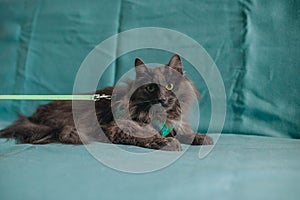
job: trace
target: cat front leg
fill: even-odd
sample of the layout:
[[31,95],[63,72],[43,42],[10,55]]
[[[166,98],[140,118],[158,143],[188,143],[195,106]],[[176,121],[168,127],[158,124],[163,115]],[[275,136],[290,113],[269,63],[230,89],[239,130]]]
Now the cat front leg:
[[202,134],[196,133],[188,133],[190,134],[179,135],[175,137],[180,141],[180,142],[184,144],[199,145],[210,145],[214,144],[213,140],[210,136]]
[[118,123],[114,122],[110,125],[106,132],[107,137],[112,143],[119,144],[133,145],[142,147],[147,148],[161,150],[176,151],[180,151],[182,150],[180,142],[176,139],[171,137],[162,137],[155,129],[150,126],[145,126],[141,127],[138,123],[128,120],[119,120]]
[[204,134],[194,133],[196,134],[194,139],[192,145],[213,145],[214,143],[213,139],[209,136]]
[[186,122],[182,123],[181,122],[180,126],[175,127],[176,131],[176,137],[180,142],[184,144],[199,145],[211,145],[214,143],[212,138],[210,136],[202,134],[196,133],[191,129],[190,125]]
[[152,138],[145,143],[145,145],[140,145],[138,144],[137,146],[145,147],[147,148],[160,150],[175,151],[182,151],[182,148],[180,143],[177,139],[170,137],[166,137],[168,138],[161,137],[159,134],[155,136],[157,137]]

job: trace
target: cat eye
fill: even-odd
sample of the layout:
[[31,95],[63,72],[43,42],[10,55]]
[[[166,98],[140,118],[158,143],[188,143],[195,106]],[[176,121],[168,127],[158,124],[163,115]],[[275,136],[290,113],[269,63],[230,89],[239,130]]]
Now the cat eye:
[[151,93],[155,91],[155,86],[152,84],[146,86],[146,90]]
[[164,87],[168,90],[172,90],[174,87],[175,86],[171,83],[168,84]]

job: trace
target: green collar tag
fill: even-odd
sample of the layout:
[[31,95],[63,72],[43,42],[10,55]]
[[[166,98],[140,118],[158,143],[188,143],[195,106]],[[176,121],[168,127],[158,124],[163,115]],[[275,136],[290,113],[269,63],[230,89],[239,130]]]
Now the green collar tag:
[[169,135],[174,128],[174,125],[172,125],[169,127],[165,124],[163,124],[158,121],[155,120],[151,123],[153,123],[153,125],[157,127],[160,131],[162,136],[165,137]]
[[163,127],[161,130],[161,135],[164,137],[168,136],[174,128],[174,127],[175,126],[171,125],[170,129],[165,123]]

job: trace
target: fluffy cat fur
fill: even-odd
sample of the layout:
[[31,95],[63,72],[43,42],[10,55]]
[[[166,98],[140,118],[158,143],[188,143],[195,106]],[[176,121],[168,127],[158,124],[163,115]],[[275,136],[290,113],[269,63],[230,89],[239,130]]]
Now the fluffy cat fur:
[[[147,148],[165,150],[180,151],[181,147],[180,143],[199,145],[213,144],[213,140],[208,136],[201,134],[194,133],[186,119],[187,112],[191,106],[192,100],[191,98],[192,94],[199,94],[192,82],[185,75],[182,70],[182,64],[179,56],[176,53],[170,60],[168,64],[152,68],[147,67],[138,57],[135,61],[136,79],[128,82],[126,86],[121,86],[109,87],[96,91],[96,94],[114,95],[113,97],[114,101],[104,98],[98,101],[94,102],[94,109],[90,108],[86,101],[78,101],[72,106],[72,101],[54,101],[47,104],[39,106],[34,114],[28,117],[24,116],[20,116],[13,124],[0,131],[0,137],[5,138],[14,138],[20,143],[42,144],[53,143],[80,144],[92,141],[107,142],[118,144],[134,145]],[[165,111],[165,124],[175,127],[166,138],[162,136],[159,129],[151,123],[151,108],[155,105],[159,105],[163,107]],[[113,108],[128,110],[116,121],[113,114]],[[80,113],[79,117],[73,119],[73,112]],[[74,120],[77,120],[81,127],[75,126]],[[165,88],[173,86],[172,91]],[[96,111],[96,120],[92,120],[95,116]],[[150,84],[142,84],[146,82]]]

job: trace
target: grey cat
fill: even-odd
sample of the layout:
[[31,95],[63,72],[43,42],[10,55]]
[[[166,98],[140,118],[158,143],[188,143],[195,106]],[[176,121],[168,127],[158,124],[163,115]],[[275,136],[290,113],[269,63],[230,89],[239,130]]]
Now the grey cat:
[[[20,143],[43,144],[51,143],[80,144],[92,141],[107,142],[118,144],[134,145],[147,148],[176,151],[182,151],[180,143],[196,145],[202,145],[213,144],[213,140],[209,136],[193,132],[186,118],[188,111],[191,107],[192,100],[191,96],[199,96],[198,92],[191,80],[186,77],[182,70],[182,63],[179,55],[175,54],[170,60],[168,64],[159,66],[152,68],[146,66],[138,57],[135,61],[136,78],[125,85],[121,86],[109,87],[96,91],[96,94],[104,94],[112,98],[102,98],[94,103],[91,109],[91,102],[81,101],[76,101],[72,106],[72,101],[54,101],[47,104],[39,106],[34,114],[28,117],[24,116],[20,116],[13,124],[0,131],[0,137],[5,138],[14,138]],[[76,120],[72,115],[76,112]],[[77,122],[75,127],[74,119]]]

